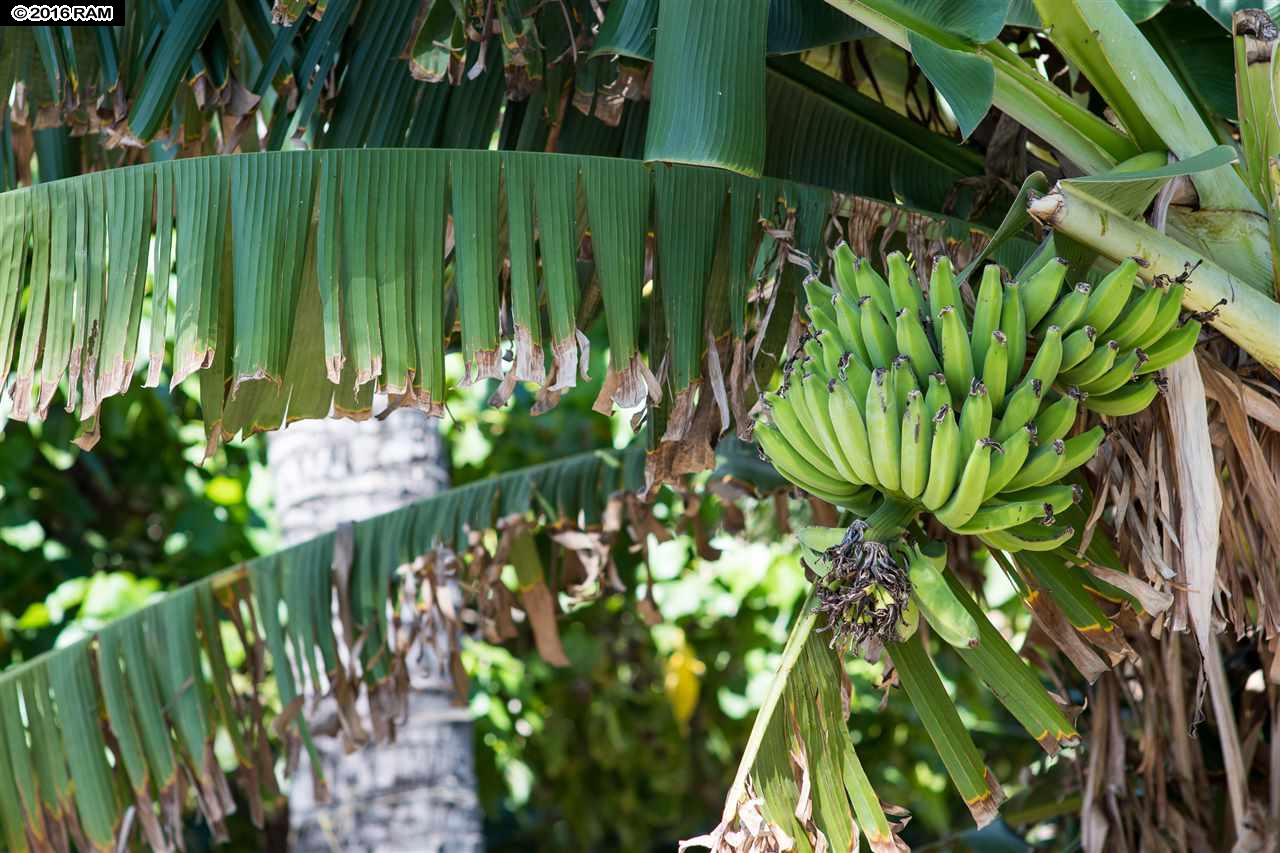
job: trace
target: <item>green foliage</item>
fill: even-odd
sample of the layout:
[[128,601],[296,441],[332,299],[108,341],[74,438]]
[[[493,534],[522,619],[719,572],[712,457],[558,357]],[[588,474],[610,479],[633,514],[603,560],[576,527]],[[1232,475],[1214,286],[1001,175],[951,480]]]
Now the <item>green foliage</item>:
[[264,448],[258,441],[228,444],[203,466],[204,438],[198,403],[181,386],[173,391],[136,389],[104,406],[101,421],[103,438],[92,453],[82,451],[70,442],[79,424],[56,406],[43,424],[10,423],[0,437],[0,662],[8,663],[45,651],[79,607],[80,617],[122,612],[121,605],[109,603],[108,587],[134,602],[142,592],[126,579],[131,575],[159,588],[198,579],[275,545],[265,512]]
[[[488,399],[498,386],[496,379],[467,388],[457,385],[465,369],[461,358],[450,356],[446,361],[448,394],[445,405],[447,415],[439,424],[447,438],[451,457],[451,483],[456,486],[482,480],[497,473],[552,461],[590,449],[623,448],[634,435],[625,414],[617,414],[608,420],[591,414],[591,403],[602,386],[608,362],[608,351],[596,328],[590,329],[593,342],[588,370],[590,381],[581,383],[580,392],[566,396],[553,410],[534,416],[535,393],[523,384],[516,386],[510,405],[499,409],[488,405]],[[603,317],[595,324],[602,332]]]
[[628,851],[658,849],[697,832],[718,810],[724,787],[732,773],[734,753],[749,729],[749,717],[727,715],[717,701],[718,691],[741,691],[749,679],[746,653],[763,647],[769,640],[750,625],[759,617],[750,609],[690,638],[689,648],[715,662],[698,682],[701,698],[684,733],[663,687],[670,650],[663,654],[630,602],[615,597],[577,610],[561,634],[572,665],[566,670],[551,670],[526,648],[511,651],[470,646],[467,656],[475,687],[477,753],[481,790],[489,817],[487,829],[491,849],[615,849]]

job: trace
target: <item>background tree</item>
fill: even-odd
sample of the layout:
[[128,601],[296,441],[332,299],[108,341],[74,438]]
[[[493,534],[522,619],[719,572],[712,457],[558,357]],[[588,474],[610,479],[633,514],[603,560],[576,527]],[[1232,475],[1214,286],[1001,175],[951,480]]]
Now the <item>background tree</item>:
[[[317,798],[305,755],[298,785],[290,792],[291,850],[371,849],[481,850],[481,815],[475,787],[469,718],[456,704],[453,687],[439,661],[448,659],[457,638],[443,632],[436,643],[411,652],[407,706],[396,741],[379,748],[347,754],[338,736],[334,708],[317,708],[312,717],[328,790],[325,798]],[[295,424],[292,429],[271,435],[269,463],[285,546],[299,543],[346,523],[370,517],[439,493],[449,484],[445,456],[436,426],[423,413],[409,410],[393,413],[385,419],[354,422],[333,419]],[[333,729],[327,738],[318,733],[325,722]]]

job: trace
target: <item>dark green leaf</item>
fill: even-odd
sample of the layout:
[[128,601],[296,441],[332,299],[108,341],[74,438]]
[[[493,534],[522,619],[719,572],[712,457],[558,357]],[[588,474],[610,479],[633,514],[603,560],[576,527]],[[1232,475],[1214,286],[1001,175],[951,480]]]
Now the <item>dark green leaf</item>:
[[994,93],[995,71],[989,59],[969,52],[948,48],[912,31],[909,35],[910,51],[926,76],[946,101],[956,118],[962,137],[968,137],[985,116],[991,105]]
[[652,100],[644,159],[715,166],[750,175],[760,175],[765,152],[764,125],[759,119],[765,108],[765,45],[768,10],[766,0],[708,0],[698,3],[665,3],[659,8]]

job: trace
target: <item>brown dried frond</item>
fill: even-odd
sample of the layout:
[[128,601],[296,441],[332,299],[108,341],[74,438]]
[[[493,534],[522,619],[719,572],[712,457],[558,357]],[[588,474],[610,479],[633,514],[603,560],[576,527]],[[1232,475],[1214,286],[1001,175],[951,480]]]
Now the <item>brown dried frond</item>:
[[[1203,382],[1212,459],[1185,460],[1192,464],[1210,463],[1221,496],[1216,567],[1214,616],[1240,637],[1259,630],[1273,643],[1280,641],[1280,585],[1273,571],[1280,559],[1280,465],[1280,383],[1223,340],[1200,349],[1196,362]],[[1197,588],[1184,559],[1183,524],[1203,521],[1185,514],[1194,511],[1179,485],[1178,468],[1182,429],[1172,421],[1168,406],[1160,400],[1145,413],[1113,421],[1113,438],[1089,467],[1096,501],[1086,538],[1110,535],[1133,573],[1174,596],[1174,604],[1160,626],[1183,632],[1191,627],[1189,590]],[[1113,532],[1097,526],[1106,521]]]

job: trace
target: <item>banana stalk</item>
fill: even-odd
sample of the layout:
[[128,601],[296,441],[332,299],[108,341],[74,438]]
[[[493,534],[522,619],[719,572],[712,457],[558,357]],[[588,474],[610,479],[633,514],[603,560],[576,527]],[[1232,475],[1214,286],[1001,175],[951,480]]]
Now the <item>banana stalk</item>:
[[1269,158],[1280,152],[1280,124],[1276,119],[1273,102],[1273,55],[1277,39],[1277,29],[1268,16],[1259,9],[1246,9],[1233,14],[1233,36],[1237,105],[1239,120],[1241,160],[1246,182],[1260,202],[1266,205],[1270,195]]
[[[733,783],[727,796],[723,818],[725,824],[732,824],[739,808],[745,800],[748,782],[763,744],[787,687],[788,680],[808,646],[813,643],[826,644],[813,632],[818,622],[814,605],[818,599],[815,593],[809,596],[800,610],[800,618],[790,632],[779,668],[757,715]],[[919,509],[910,504],[891,500],[887,500],[866,519],[866,527],[863,533],[864,541],[885,542],[897,536],[911,524]],[[867,828],[869,839],[888,834],[888,828],[881,815],[873,827],[880,827],[873,836],[872,827]],[[860,820],[866,820],[861,811],[857,814]]]

